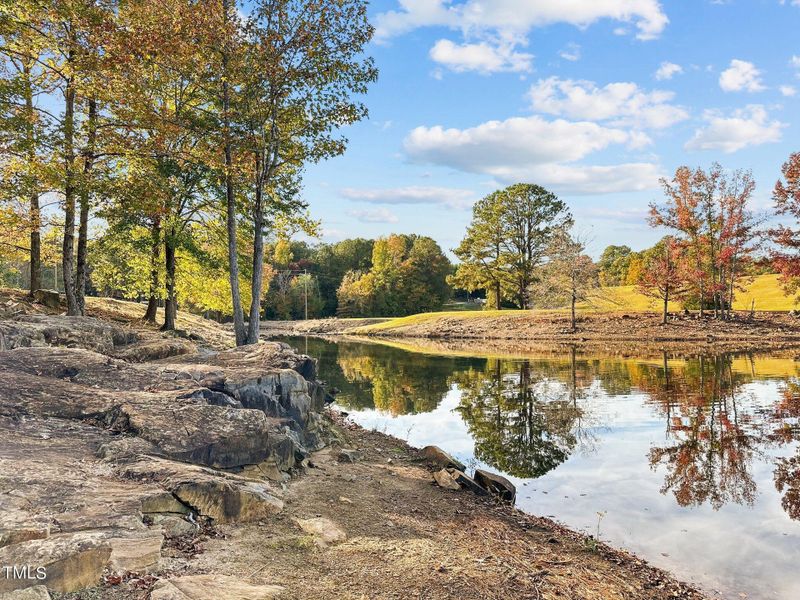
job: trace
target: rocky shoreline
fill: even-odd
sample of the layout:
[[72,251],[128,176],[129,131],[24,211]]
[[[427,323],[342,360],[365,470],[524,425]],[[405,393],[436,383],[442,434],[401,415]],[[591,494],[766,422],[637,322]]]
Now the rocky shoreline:
[[117,307],[106,305],[98,318],[68,318],[25,306],[0,322],[0,575],[0,598],[72,600],[262,600],[268,598],[702,598],[700,593],[634,557],[512,508],[513,486],[488,472],[467,476],[465,467],[431,449],[417,450],[394,438],[360,429],[324,407],[329,398],[316,380],[315,361],[271,341],[243,349],[226,349],[193,330],[169,337],[134,321],[107,318]]

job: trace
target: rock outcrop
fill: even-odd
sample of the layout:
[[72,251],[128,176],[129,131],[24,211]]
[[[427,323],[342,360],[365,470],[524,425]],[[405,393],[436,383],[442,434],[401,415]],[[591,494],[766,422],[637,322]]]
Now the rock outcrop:
[[[281,490],[272,481],[280,480],[312,451],[323,447],[325,425],[319,414],[325,402],[325,393],[314,381],[315,363],[280,344],[265,343],[243,349],[198,353],[190,341],[161,338],[143,339],[133,330],[91,318],[28,315],[0,322],[0,505],[0,564],[42,566],[47,576],[42,580],[0,574],[0,594],[41,585],[58,592],[70,592],[97,584],[104,573],[145,573],[159,567],[165,538],[197,529],[204,522],[260,521],[282,510]],[[269,597],[275,589],[243,589],[229,581],[213,596],[203,595],[213,588],[199,580],[183,578],[154,588],[152,598]]]

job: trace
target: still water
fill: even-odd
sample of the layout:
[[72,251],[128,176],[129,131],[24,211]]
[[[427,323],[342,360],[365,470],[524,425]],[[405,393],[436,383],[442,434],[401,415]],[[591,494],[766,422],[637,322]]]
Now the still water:
[[641,358],[608,358],[586,355],[572,349],[523,358],[495,358],[449,353],[411,351],[402,347],[353,341],[332,342],[313,338],[281,338],[301,351],[319,359],[320,378],[339,391],[336,402],[358,424],[405,439],[414,446],[436,444],[471,466],[479,466],[505,474],[518,488],[517,507],[534,514],[547,516],[613,544],[631,551],[723,598],[800,599],[800,364],[789,354],[778,356],[753,355],[681,356],[651,353]]

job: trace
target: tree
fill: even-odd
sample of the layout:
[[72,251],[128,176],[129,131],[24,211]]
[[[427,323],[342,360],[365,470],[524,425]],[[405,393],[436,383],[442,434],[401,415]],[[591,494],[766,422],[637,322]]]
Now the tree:
[[[35,32],[41,25],[40,19],[26,13],[32,20],[29,27],[12,15],[0,20],[0,55],[4,59],[0,71],[0,146],[4,158],[0,167],[0,201],[19,214],[27,229],[29,239],[30,293],[41,287],[41,220],[40,197],[45,191],[52,175],[47,167],[51,156],[47,135],[52,119],[48,111],[40,107],[39,99],[51,90],[39,37]],[[18,235],[3,239],[19,239]]]
[[516,184],[488,196],[477,203],[473,210],[473,220],[461,245],[454,251],[462,262],[450,284],[472,291],[482,288],[490,291],[494,297],[495,308],[499,309],[502,298],[512,299],[520,308],[529,308],[528,291],[534,280],[536,268],[544,261],[551,240],[556,231],[572,224],[572,219],[566,205],[550,192],[539,186],[528,184]]
[[751,172],[738,170],[728,174],[716,162],[707,172],[700,168],[693,170],[680,166],[672,180],[661,179],[667,201],[663,206],[652,204],[649,221],[653,227],[662,226],[675,231],[688,276],[699,303],[701,316],[707,307],[713,308],[715,316],[725,317],[729,315],[742,266],[756,247],[759,221],[747,207],[755,187]]
[[617,286],[626,285],[632,252],[630,247],[623,245],[624,246],[609,245],[603,252],[598,262],[599,278],[600,284],[604,286]]
[[587,300],[591,291],[599,286],[597,267],[589,256],[585,255],[585,243],[572,235],[565,228],[555,231],[547,249],[548,262],[537,270],[537,281],[530,286],[531,297],[535,297],[541,306],[562,306],[567,303],[570,307],[571,329],[576,330],[576,302]]
[[680,248],[677,242],[671,237],[666,237],[645,253],[644,266],[638,286],[639,291],[644,295],[658,299],[663,302],[662,324],[667,325],[669,301],[679,299],[685,292],[687,288],[687,279],[682,267],[679,254]]
[[[359,121],[367,116],[366,107],[356,99],[378,77],[372,59],[362,57],[363,49],[372,37],[373,30],[367,19],[365,0],[256,0],[243,31],[241,68],[236,74],[239,79],[233,99],[233,123],[244,135],[235,150],[249,154],[253,165],[251,218],[253,230],[251,300],[246,343],[256,343],[259,337],[260,307],[258,298],[262,283],[264,228],[269,225],[269,211],[292,215],[305,206],[297,200],[298,183],[303,165],[343,154],[347,142],[338,132],[340,128]],[[230,107],[223,105],[223,113],[227,115]]]
[[783,224],[769,230],[769,236],[777,248],[771,252],[771,259],[774,267],[781,276],[781,283],[785,292],[789,294],[796,294],[800,288],[800,229],[797,225],[800,220],[800,153],[793,153],[782,167],[782,179],[776,183],[773,194],[777,214],[781,216],[789,216],[795,220],[794,228]]
[[352,271],[345,275],[337,293],[340,314],[350,316],[399,316],[439,309],[451,294],[446,280],[451,268],[450,262],[433,239],[422,236],[394,235],[376,240],[373,245],[372,268],[366,272]]
[[465,236],[457,248],[453,251],[460,261],[456,271],[449,281],[452,286],[462,288],[472,292],[478,289],[486,289],[496,310],[500,310],[506,282],[506,267],[502,247],[504,234],[499,203],[499,192],[495,192],[476,203],[473,208],[473,217]]

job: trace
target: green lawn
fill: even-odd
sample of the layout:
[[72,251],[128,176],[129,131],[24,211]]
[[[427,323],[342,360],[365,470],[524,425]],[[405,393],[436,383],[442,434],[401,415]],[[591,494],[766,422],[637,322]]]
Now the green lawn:
[[[577,308],[583,312],[658,312],[662,309],[660,301],[641,294],[635,286],[618,286],[599,289],[590,301],[581,303]],[[750,310],[752,301],[755,300],[755,311],[788,311],[796,308],[794,297],[785,295],[778,282],[778,275],[771,274],[759,276],[745,283],[744,290],[738,292],[734,302],[734,310]],[[466,308],[466,305],[452,305],[445,305],[453,310],[423,313],[393,319],[361,328],[357,332],[372,332],[419,324],[432,319],[448,318],[465,319],[529,314],[529,311],[517,310],[478,310]],[[677,311],[682,308],[679,303],[670,303],[670,311]],[[556,310],[535,310],[540,314],[550,312],[563,312],[567,309]]]

